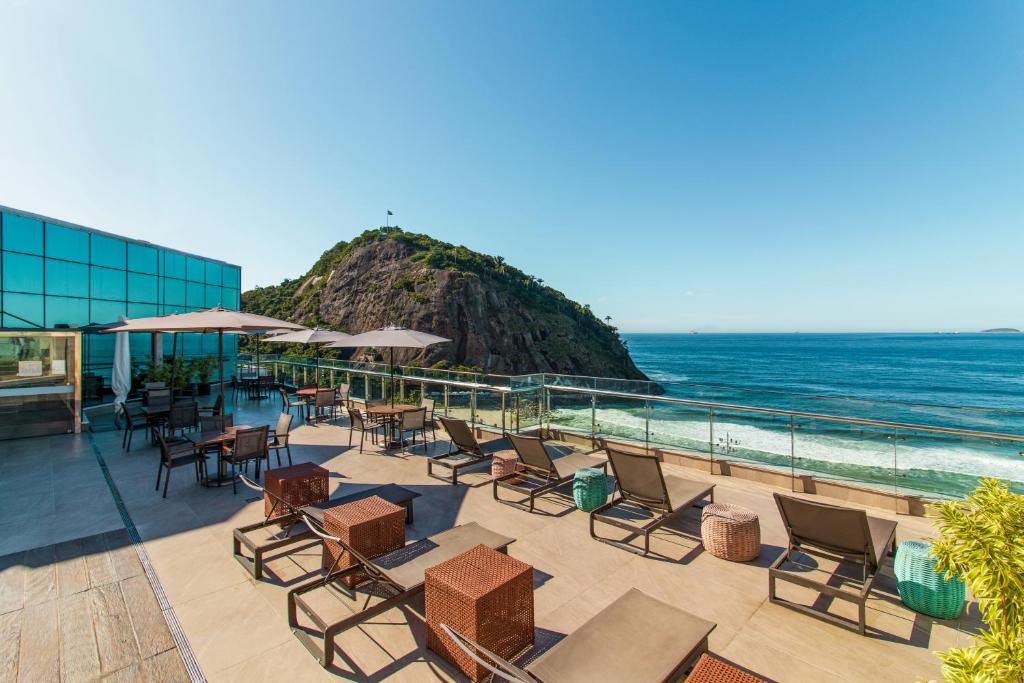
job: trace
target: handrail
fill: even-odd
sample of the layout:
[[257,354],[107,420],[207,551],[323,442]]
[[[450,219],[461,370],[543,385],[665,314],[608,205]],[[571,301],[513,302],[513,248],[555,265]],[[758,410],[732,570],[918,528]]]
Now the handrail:
[[815,420],[927,432],[972,437],[1024,442],[1024,435],[996,433],[929,426],[925,425],[829,415],[829,414],[787,410],[701,401],[662,396],[642,395],[605,390],[551,385],[546,385],[548,391],[561,391],[642,401],[648,401],[693,406],[712,410],[716,409],[740,412],[749,412]]

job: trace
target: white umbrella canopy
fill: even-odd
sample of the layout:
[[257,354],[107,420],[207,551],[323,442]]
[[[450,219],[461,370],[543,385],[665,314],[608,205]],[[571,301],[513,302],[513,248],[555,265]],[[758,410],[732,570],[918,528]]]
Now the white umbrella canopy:
[[316,328],[304,329],[289,331],[267,338],[266,341],[274,343],[296,343],[312,345],[316,347],[316,363],[315,382],[319,385],[319,363],[321,347],[346,341],[352,337],[348,334],[316,327]]
[[220,393],[224,396],[223,348],[223,333],[242,333],[259,330],[291,329],[289,330],[303,329],[302,325],[264,316],[216,307],[200,311],[126,320],[102,332],[103,333],[134,332],[182,332],[217,333],[220,376]]
[[346,340],[330,344],[326,348],[359,348],[363,347],[386,348],[391,349],[389,364],[391,379],[391,402],[394,406],[394,357],[393,348],[425,348],[431,345],[453,341],[447,338],[394,325],[389,325],[384,327],[352,336]]
[[112,388],[115,395],[114,400],[115,420],[119,420],[120,416],[125,410],[125,402],[131,387],[130,345],[127,333],[117,333],[115,341],[114,359],[112,369]]
[[398,326],[390,325],[378,329],[351,336],[347,339],[328,345],[327,348],[354,348],[363,347],[386,348],[425,348],[431,345],[453,341],[447,338]]

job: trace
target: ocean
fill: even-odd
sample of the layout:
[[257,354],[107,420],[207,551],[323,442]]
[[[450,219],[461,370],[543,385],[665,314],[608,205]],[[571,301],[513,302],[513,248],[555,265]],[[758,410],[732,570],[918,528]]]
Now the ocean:
[[[664,388],[666,396],[727,404],[1024,436],[1024,334],[623,334],[637,367]],[[602,400],[594,414],[585,406],[567,406],[556,411],[555,422],[586,430],[595,419],[600,433],[636,439],[648,432],[651,443],[676,446],[779,468],[930,495],[961,495],[975,486],[978,476],[994,476],[1009,480],[1024,491],[1024,442],[995,438],[963,437],[798,418],[792,439],[788,417],[724,410],[709,420],[706,410],[694,410],[670,404],[654,404],[649,415],[638,402]]]

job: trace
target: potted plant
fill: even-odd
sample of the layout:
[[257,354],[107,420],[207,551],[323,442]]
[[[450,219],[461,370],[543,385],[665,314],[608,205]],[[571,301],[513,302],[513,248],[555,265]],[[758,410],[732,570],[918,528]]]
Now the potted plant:
[[206,396],[210,394],[210,381],[212,373],[217,364],[217,359],[211,355],[193,358],[190,362],[188,368],[188,372],[189,376],[194,378],[197,386],[197,394]]
[[974,643],[965,647],[953,647],[937,654],[941,660],[943,677],[951,683],[965,683],[979,681],[1024,682],[1024,541],[1024,496],[1013,493],[1009,485],[996,479],[983,479],[977,489],[962,501],[949,501],[931,506],[939,533],[930,551],[937,560],[936,571],[944,573],[946,580],[963,580],[978,603],[986,627],[976,635]]

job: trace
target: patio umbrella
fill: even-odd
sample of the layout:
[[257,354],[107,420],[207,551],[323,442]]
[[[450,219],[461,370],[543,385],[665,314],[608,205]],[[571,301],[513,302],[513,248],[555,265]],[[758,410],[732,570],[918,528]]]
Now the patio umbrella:
[[129,335],[125,332],[116,334],[113,362],[111,376],[111,386],[114,392],[114,406],[115,420],[119,420],[120,416],[125,410],[125,402],[131,387],[131,372]]
[[315,380],[318,385],[320,352],[322,347],[349,340],[352,336],[344,333],[320,328],[312,328],[286,332],[267,338],[267,341],[274,343],[299,343],[315,346],[316,366]]
[[389,348],[389,369],[391,388],[391,402],[394,406],[394,348],[425,348],[440,343],[448,342],[452,340],[435,335],[393,325],[351,336],[346,340],[328,345],[327,348],[358,348],[362,347]]
[[259,315],[216,307],[201,311],[127,320],[105,331],[105,333],[124,332],[182,332],[217,333],[221,396],[224,396],[223,333],[235,334],[258,330],[289,329],[302,329],[301,325]]

